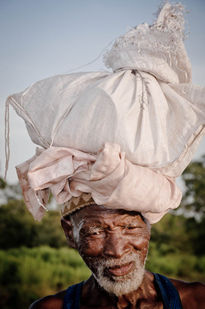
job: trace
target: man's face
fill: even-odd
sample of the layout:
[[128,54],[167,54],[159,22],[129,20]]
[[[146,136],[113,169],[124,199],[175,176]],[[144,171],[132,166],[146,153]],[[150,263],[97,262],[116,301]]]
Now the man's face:
[[148,226],[138,214],[134,212],[129,212],[121,210],[109,210],[102,206],[89,206],[82,209],[73,214],[71,220],[73,227],[73,232],[76,249],[77,249],[87,265],[91,270],[99,285],[109,292],[113,293],[117,296],[128,293],[138,288],[142,281],[144,273],[144,264],[147,256],[150,234]]

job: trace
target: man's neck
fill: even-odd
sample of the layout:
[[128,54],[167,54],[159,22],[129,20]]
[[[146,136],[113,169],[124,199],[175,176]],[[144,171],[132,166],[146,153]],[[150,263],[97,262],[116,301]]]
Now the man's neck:
[[[140,286],[137,290],[121,296],[116,296],[107,292],[99,286],[97,282],[92,275],[85,284],[83,288],[81,303],[83,304],[83,308],[96,307],[97,308],[117,308],[121,309],[126,308],[142,308],[146,304],[152,304],[160,303],[160,300],[157,299],[157,293],[154,284],[154,278],[152,273],[146,271],[142,282]],[[100,307],[99,306],[100,303]]]

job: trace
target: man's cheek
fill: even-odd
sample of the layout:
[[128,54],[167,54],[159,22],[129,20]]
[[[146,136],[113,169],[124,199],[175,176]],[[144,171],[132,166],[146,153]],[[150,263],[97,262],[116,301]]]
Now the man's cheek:
[[137,251],[140,257],[141,262],[143,262],[147,254],[148,249],[149,245],[149,240],[147,238],[141,237],[137,237],[139,238],[134,238],[130,241],[130,245]]
[[92,256],[94,257],[97,256],[101,255],[103,252],[104,243],[103,240],[89,239],[84,239],[82,243],[80,245],[79,250],[83,255]]
[[145,246],[146,248],[149,242],[146,238],[142,237],[138,237],[140,238],[132,238],[134,239],[130,240],[130,244],[131,242],[135,248],[136,246],[136,248],[141,250],[141,248],[142,250]]

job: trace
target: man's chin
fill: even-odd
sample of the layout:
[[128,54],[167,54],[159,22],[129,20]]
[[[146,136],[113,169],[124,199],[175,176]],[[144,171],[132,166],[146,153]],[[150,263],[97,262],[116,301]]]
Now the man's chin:
[[118,259],[112,258],[106,258],[86,257],[85,261],[87,265],[91,270],[95,279],[102,288],[109,293],[114,294],[117,296],[125,295],[138,289],[141,284],[143,280],[145,269],[145,263],[146,259],[142,262],[139,255],[134,252],[132,252]]
[[120,296],[128,294],[138,289],[141,284],[143,280],[144,274],[144,267],[140,267],[142,268],[136,269],[132,272],[126,275],[122,276],[107,276],[99,274],[98,275],[98,276],[94,275],[95,278],[100,286],[110,294],[114,294],[119,297]]

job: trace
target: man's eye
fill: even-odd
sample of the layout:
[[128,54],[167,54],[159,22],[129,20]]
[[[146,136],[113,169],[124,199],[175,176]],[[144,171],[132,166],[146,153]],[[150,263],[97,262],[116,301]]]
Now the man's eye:
[[125,228],[128,230],[133,230],[137,228],[137,226],[133,225],[127,225]]
[[101,231],[95,231],[97,232],[92,232],[91,235],[99,235],[103,232]]
[[101,236],[105,233],[104,232],[103,230],[90,230],[92,231],[88,231],[87,235],[88,233],[88,236]]

